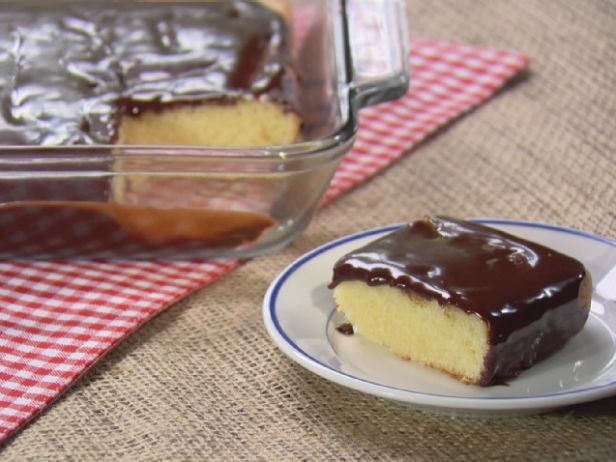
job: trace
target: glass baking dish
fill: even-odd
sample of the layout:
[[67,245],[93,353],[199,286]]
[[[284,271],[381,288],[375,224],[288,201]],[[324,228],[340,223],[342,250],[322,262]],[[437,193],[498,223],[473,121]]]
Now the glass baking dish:
[[[0,147],[0,258],[161,258],[248,257],[277,249],[292,241],[306,227],[319,204],[340,160],[353,144],[358,126],[357,112],[363,107],[395,99],[407,92],[409,79],[404,0],[286,0],[287,15],[300,82],[302,137],[299,142],[288,145],[249,148],[200,146],[117,145],[32,146],[7,145]],[[104,6],[122,15],[122,2],[110,2]]]

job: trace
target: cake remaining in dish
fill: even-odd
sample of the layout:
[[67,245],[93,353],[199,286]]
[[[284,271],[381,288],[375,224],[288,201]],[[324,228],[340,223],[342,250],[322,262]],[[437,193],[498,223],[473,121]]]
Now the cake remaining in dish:
[[583,328],[589,313],[592,288],[590,275],[579,261],[543,246],[476,223],[445,217],[432,217],[409,224],[342,257],[334,266],[331,286],[337,307],[344,313],[358,334],[386,347],[400,356],[446,372],[466,383],[487,386],[510,378],[560,349]]
[[20,145],[145,144],[227,146],[267,146],[292,143],[298,140],[300,125],[298,110],[297,81],[284,2],[277,0],[227,0],[207,2],[130,2],[119,9],[100,2],[66,3],[11,3],[0,10],[0,97],[3,110],[0,114],[0,145]]
[[[263,194],[280,194],[266,181],[247,172],[239,178],[222,162],[204,167],[208,155],[196,156],[193,171],[180,149],[157,151],[121,149],[119,145],[222,147],[268,147],[300,142],[300,100],[299,81],[291,37],[290,10],[287,0],[260,0],[108,2],[48,2],[36,1],[6,3],[0,12],[0,146],[111,146],[106,150],[40,151],[47,153],[79,153],[74,162],[65,164],[77,177],[69,183],[37,177],[3,193],[10,198],[0,205],[0,214],[6,223],[27,215],[29,223],[62,223],[58,232],[88,229],[88,235],[75,242],[75,248],[89,254],[90,242],[102,242],[139,253],[159,244],[179,249],[240,247],[256,240],[276,223]],[[4,234],[22,236],[20,248],[28,255],[54,250],[59,236],[51,234],[47,245],[24,238],[31,234],[20,229],[6,229]],[[161,154],[157,158],[137,154]]]

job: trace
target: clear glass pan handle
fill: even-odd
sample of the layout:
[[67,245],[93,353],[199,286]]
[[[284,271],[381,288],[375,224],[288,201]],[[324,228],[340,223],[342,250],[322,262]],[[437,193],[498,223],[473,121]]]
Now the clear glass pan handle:
[[351,60],[351,99],[355,110],[372,105],[398,98],[408,92],[409,82],[409,57],[408,52],[409,42],[405,1],[401,0],[345,0],[348,38]]

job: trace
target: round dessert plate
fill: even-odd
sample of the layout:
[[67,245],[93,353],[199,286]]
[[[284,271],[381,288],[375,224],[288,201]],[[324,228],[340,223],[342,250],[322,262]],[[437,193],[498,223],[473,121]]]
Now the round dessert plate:
[[443,373],[397,357],[385,349],[357,335],[345,335],[335,329],[346,321],[337,310],[328,286],[334,264],[339,257],[395,229],[398,225],[358,233],[335,240],[304,255],[289,266],[272,282],[265,297],[263,311],[266,328],[273,341],[285,354],[305,368],[331,381],[356,390],[416,407],[449,413],[473,415],[499,415],[539,413],[616,394],[616,241],[577,230],[536,223],[487,219],[475,221],[548,246],[574,257],[583,262],[592,274],[594,288],[590,316],[583,330],[570,341],[563,349],[502,385],[480,387],[463,384]]

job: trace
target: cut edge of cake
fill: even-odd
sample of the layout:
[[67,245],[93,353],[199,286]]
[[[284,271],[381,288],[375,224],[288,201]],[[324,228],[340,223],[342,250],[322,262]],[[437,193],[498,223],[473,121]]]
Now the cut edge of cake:
[[298,115],[288,109],[281,103],[247,97],[230,103],[208,103],[177,105],[159,112],[145,111],[137,117],[131,116],[122,117],[118,130],[117,144],[123,145],[203,146],[208,147],[265,147],[295,143],[299,136],[301,121]]
[[477,315],[467,313],[453,305],[442,306],[436,301],[409,294],[399,289],[388,286],[370,286],[360,281],[344,281],[335,287],[333,294],[338,310],[342,311],[357,333],[374,342],[385,347],[401,358],[417,362],[426,366],[444,371],[461,381],[470,384],[480,383],[483,377],[485,358],[489,352],[488,337],[489,333],[487,324]]
[[[493,384],[504,376],[513,377],[536,362],[534,357],[529,365],[523,362],[512,365],[511,369],[496,374],[489,370],[488,363],[491,352],[489,324],[475,313],[468,313],[452,304],[441,305],[434,299],[428,299],[388,285],[370,286],[362,281],[343,281],[332,290],[337,310],[343,313],[353,327],[354,332],[387,349],[402,359],[412,361],[443,372],[466,384],[484,386]],[[589,314],[592,295],[592,279],[588,272],[580,285],[579,296],[580,304]]]

